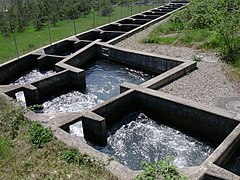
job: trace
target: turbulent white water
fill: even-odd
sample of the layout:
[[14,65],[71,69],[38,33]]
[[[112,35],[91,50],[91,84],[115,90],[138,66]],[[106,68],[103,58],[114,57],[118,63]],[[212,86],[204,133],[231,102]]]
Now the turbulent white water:
[[57,97],[52,97],[52,99],[47,101],[43,103],[45,113],[56,112],[83,112],[93,107],[97,104],[103,102],[102,100],[98,99],[96,95],[92,94],[84,94],[78,91],[73,91],[68,93]]
[[111,63],[103,60],[99,60],[89,66],[85,70],[86,84],[86,88],[83,92],[75,91],[70,92],[57,97],[52,97],[47,101],[43,104],[44,108],[44,112],[48,113],[51,112],[83,112],[93,107],[97,104],[103,102],[103,101],[120,94],[120,84],[123,82],[129,82],[137,84],[144,82],[152,77],[151,75],[143,73],[144,72],[128,68],[122,65]]
[[38,69],[33,69],[33,70],[24,75],[15,81],[16,82],[10,83],[13,85],[21,84],[25,84],[33,82],[49,76],[55,74],[56,72],[51,70],[49,71],[41,71]]
[[86,77],[86,81],[87,87],[85,91],[86,92],[91,93],[96,95],[99,99],[106,100],[119,94],[120,94],[120,84],[124,82],[127,82],[135,84],[140,84],[152,78],[153,76],[149,74],[144,73],[144,72],[126,67],[122,65],[117,64],[105,61],[106,60],[98,60],[85,69],[86,73],[85,75]]
[[141,169],[142,165],[142,162],[156,162],[168,156],[173,156],[175,160],[174,159],[174,164],[180,167],[194,166],[199,165],[212,153],[214,149],[206,143],[202,142],[197,139],[179,131],[170,127],[164,125],[158,124],[153,120],[148,117],[143,113],[133,113],[126,117],[128,123],[120,127],[120,129],[113,129],[108,139],[108,145],[103,148],[98,148],[99,150],[108,154],[114,155],[122,164],[126,165],[132,169]]

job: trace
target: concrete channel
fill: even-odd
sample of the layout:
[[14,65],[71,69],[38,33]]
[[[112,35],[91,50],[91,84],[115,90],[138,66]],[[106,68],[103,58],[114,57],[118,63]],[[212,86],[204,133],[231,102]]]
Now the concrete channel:
[[[89,85],[86,79],[87,73],[86,69],[87,65],[101,61],[115,65],[120,65],[128,68],[131,72],[135,71],[152,75],[148,80],[138,83],[123,82],[119,85],[119,90],[118,94],[114,95],[86,110],[74,112],[61,112],[36,114],[30,110],[26,112],[25,116],[31,120],[36,120],[41,122],[45,126],[51,127],[56,137],[71,146],[78,148],[80,152],[89,154],[101,161],[105,163],[107,169],[120,179],[134,179],[141,171],[132,169],[115,160],[111,160],[107,154],[98,150],[95,145],[104,147],[108,144],[109,132],[112,127],[121,122],[122,117],[138,110],[151,115],[151,118],[159,124],[164,124],[178,128],[190,134],[206,141],[214,145],[214,149],[198,165],[180,167],[179,170],[185,175],[191,179],[240,179],[240,156],[239,152],[240,142],[240,116],[237,112],[225,110],[220,107],[212,107],[157,91],[160,88],[188,74],[197,69],[196,62],[162,56],[150,53],[145,53],[114,46],[114,44],[151,25],[166,18],[172,13],[181,9],[188,5],[188,1],[172,1],[170,4],[152,9],[79,34],[54,43],[22,56],[18,59],[14,59],[6,63],[0,65],[0,91],[7,96],[16,99],[16,93],[23,91],[27,106],[37,104],[43,103],[43,99],[56,94],[61,90],[76,91],[83,92]],[[70,134],[70,127],[78,122],[82,122],[83,137],[77,137]],[[23,83],[16,83],[16,80],[33,71],[38,71],[43,74],[38,78],[30,78],[30,81],[23,81]]]

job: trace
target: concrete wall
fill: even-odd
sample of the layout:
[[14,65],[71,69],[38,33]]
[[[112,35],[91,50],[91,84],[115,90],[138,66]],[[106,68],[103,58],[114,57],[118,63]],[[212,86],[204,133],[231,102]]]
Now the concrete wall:
[[46,54],[57,55],[62,55],[74,49],[74,41],[64,40],[66,41],[62,41],[56,44],[50,46],[44,49],[44,50]]
[[87,62],[93,60],[96,56],[97,55],[96,46],[92,44],[90,44],[88,45],[84,48],[78,51],[71,56],[65,59],[63,62],[69,65],[76,67],[78,67],[78,68]]
[[94,110],[94,108],[92,111],[97,114],[105,118],[106,124],[107,129],[109,129],[115,124],[121,120],[121,117],[125,115],[131,111],[135,106],[134,95],[131,90],[129,91],[124,93],[119,95],[119,96],[113,98],[109,101],[105,105],[101,106]]
[[137,101],[136,103],[160,119],[161,121],[169,123],[194,133],[196,135],[204,137],[213,143],[218,144],[222,142],[227,136],[240,122],[232,118],[236,115],[233,113],[231,113],[218,108],[205,106],[199,103],[169,95],[164,93],[156,92],[152,90],[148,89],[143,92],[139,90],[136,96]]
[[100,31],[99,31],[91,30],[93,31],[90,31],[83,33],[80,34],[76,37],[80,40],[89,40],[94,41],[98,39],[100,39]]
[[116,24],[109,24],[109,25],[102,27],[101,30],[108,31],[121,31],[126,32],[138,27],[138,25],[128,25],[124,24],[126,25]]
[[9,82],[9,80],[14,79],[21,76],[22,73],[29,70],[35,68],[37,64],[37,59],[39,56],[40,55],[35,55],[29,54],[24,56],[17,59],[13,60],[3,64],[0,64],[0,84],[8,84]]
[[[109,59],[113,61],[129,65],[129,66],[133,66],[134,64],[134,67],[139,69],[152,72],[158,74],[166,71],[183,63],[183,61],[168,59],[166,57],[153,55],[153,54],[142,53],[133,51],[127,51],[123,49],[119,48],[115,48],[114,46],[102,46],[109,48]],[[97,49],[98,53],[101,53],[101,46],[98,46]]]
[[102,31],[100,35],[100,40],[101,38],[103,42],[107,42],[108,41],[124,34],[125,32],[110,31]]
[[45,55],[47,56],[43,56],[39,58],[38,58],[37,62],[37,66],[41,69],[48,70],[52,69],[53,70],[55,66],[55,64],[64,59],[64,57],[60,57],[51,55]]
[[[106,128],[109,129],[115,124],[119,122],[122,117],[136,110],[142,110],[151,115],[151,117],[155,120],[168,125],[176,127],[189,133],[205,140],[214,144],[215,145],[219,145],[232,131],[239,123],[239,120],[233,119],[236,114],[226,111],[222,111],[221,109],[214,107],[210,108],[199,103],[188,100],[163,93],[157,92],[153,90],[142,88],[144,89],[139,89],[137,87],[135,91],[131,90],[127,91],[93,110],[91,111],[103,117],[106,124]],[[95,124],[100,122],[92,120]],[[94,132],[94,129],[90,130]]]
[[142,25],[147,23],[151,20],[141,19],[143,20],[139,19],[139,20],[131,18],[128,18],[123,20],[117,21],[117,23],[124,24],[129,24]]
[[39,96],[40,98],[44,98],[44,97],[55,93],[58,92],[64,88],[62,87],[67,87],[68,84],[70,84],[69,72],[66,70],[61,72],[60,72],[53,76],[51,76],[42,80],[36,82],[31,84],[34,86],[38,89]]

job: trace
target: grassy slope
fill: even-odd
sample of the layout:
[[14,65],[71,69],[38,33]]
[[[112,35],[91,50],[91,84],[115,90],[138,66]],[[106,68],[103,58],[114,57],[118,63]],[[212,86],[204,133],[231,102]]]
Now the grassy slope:
[[10,130],[8,125],[12,122],[13,118],[20,112],[16,111],[13,111],[11,106],[0,96],[0,132],[1,130],[0,139],[0,179],[90,179],[97,179],[95,180],[104,179],[110,180],[112,179],[117,179],[109,173],[100,165],[96,163],[89,163],[69,164],[63,160],[61,155],[64,150],[69,149],[64,144],[55,139],[43,147],[39,149],[31,145],[28,139],[28,129],[30,124],[20,116],[16,116],[21,119],[19,129],[17,132],[18,134],[15,139],[10,138],[9,134]]
[[[49,44],[50,40],[49,39],[48,27],[47,25],[40,31],[34,31],[33,27],[29,26],[27,30],[23,32],[17,32],[16,37],[19,53],[21,55],[43,46]],[[64,20],[64,21],[59,22],[54,26],[50,26],[51,32],[52,42],[74,35],[74,26],[73,21]],[[14,42],[14,38],[13,34],[5,39],[0,33],[0,64],[6,61],[16,57],[16,51]],[[77,33],[83,32],[90,29],[94,27],[93,20],[93,14],[91,13],[85,17],[81,17],[76,20],[76,29]],[[145,10],[150,9],[154,7],[153,5],[144,5],[139,6],[137,5],[132,7],[132,14],[135,14]],[[109,17],[103,17],[96,14],[95,15],[96,27],[105,24],[109,22]],[[121,7],[114,7],[115,11],[113,13],[110,17],[111,22],[116,20],[121,19]],[[122,18],[126,17],[131,15],[131,9],[126,6],[122,8]]]
[[152,31],[148,37],[142,40],[145,43],[150,43],[163,44],[167,45],[168,44],[179,45],[179,44],[200,49],[206,50],[210,50],[214,51],[217,50],[220,42],[218,41],[216,32],[215,31],[211,31],[207,29],[184,30],[180,31],[172,31],[170,25],[171,27],[171,23],[165,22],[166,23],[162,24],[158,27]]

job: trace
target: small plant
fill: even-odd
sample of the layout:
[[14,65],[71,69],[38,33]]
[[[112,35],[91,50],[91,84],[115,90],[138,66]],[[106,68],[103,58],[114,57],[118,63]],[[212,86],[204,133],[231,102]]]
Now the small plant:
[[79,162],[80,156],[80,154],[78,150],[76,149],[67,149],[68,150],[64,150],[62,153],[62,158],[68,163],[74,163]]
[[64,150],[62,153],[62,159],[63,159],[68,163],[76,163],[80,165],[87,165],[92,166],[94,163],[96,161],[87,154],[80,154],[78,150],[73,148],[70,149]]
[[165,160],[161,160],[156,164],[150,162],[146,162],[143,164],[144,172],[136,177],[137,180],[152,180],[162,178],[165,180],[185,180],[188,178],[181,176],[177,170],[176,166],[173,165],[173,158],[171,157],[166,157],[166,159]]
[[32,124],[29,129],[29,139],[31,143],[39,148],[43,147],[43,144],[50,142],[53,138],[53,135],[51,130],[43,127],[40,123],[36,122],[32,123]]
[[34,112],[43,110],[44,108],[42,104],[35,104],[33,105],[32,105],[28,107],[30,110],[34,111]]
[[194,55],[193,57],[193,61],[199,62],[202,61],[202,56],[198,55]]

